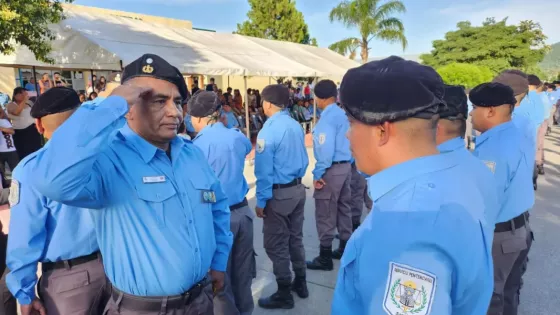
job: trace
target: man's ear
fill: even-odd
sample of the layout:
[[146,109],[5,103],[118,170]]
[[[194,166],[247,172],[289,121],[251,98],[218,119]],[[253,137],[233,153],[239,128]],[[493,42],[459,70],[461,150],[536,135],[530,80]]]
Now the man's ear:
[[389,136],[390,130],[392,127],[391,123],[387,122],[384,122],[384,123],[376,127],[375,136],[378,137],[379,141],[379,143],[378,141],[379,146],[385,145],[389,140]]
[[37,131],[38,129],[39,134],[44,134],[45,130],[42,124],[41,119],[37,118],[35,120],[35,124]]

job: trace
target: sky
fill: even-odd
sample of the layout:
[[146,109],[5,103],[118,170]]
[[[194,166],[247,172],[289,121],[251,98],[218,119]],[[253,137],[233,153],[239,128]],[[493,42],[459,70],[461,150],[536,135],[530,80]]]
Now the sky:
[[[552,44],[560,41],[560,34],[556,23],[560,8],[560,0],[542,2],[539,8],[527,0],[403,0],[408,12],[398,15],[403,21],[409,45],[403,53],[402,46],[374,40],[371,44],[370,56],[411,55],[429,52],[432,48],[432,41],[443,38],[446,32],[456,29],[457,22],[468,20],[477,26],[488,17],[494,17],[498,21],[508,16],[508,22],[515,24],[522,20],[532,20],[540,23],[545,33],[549,38],[547,43]],[[182,19],[192,21],[193,27],[214,30],[221,32],[231,32],[237,30],[237,24],[245,21],[247,12],[250,8],[247,0],[75,0],[76,4]],[[345,27],[339,23],[331,23],[328,18],[330,10],[343,0],[296,0],[296,6],[303,14],[308,25],[311,36],[317,39],[319,46],[326,47],[339,40],[358,35],[357,30]]]

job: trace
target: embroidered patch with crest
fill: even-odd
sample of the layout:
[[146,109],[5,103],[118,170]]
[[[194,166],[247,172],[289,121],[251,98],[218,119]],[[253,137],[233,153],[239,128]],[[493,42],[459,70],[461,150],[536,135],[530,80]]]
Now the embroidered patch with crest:
[[405,265],[390,262],[389,273],[383,306],[386,313],[392,315],[425,315],[430,314],[432,304],[434,299],[436,287],[436,276],[428,272]]
[[496,163],[493,161],[483,161],[487,167],[491,170],[492,173],[496,173],[495,172]]
[[12,179],[8,201],[9,201],[10,207],[12,207],[18,204],[19,203],[20,195],[20,185],[18,181],[14,179]]
[[256,145],[256,149],[257,153],[262,153],[264,151],[265,147],[265,140],[263,139],[257,139]]
[[326,134],[324,133],[320,133],[318,137],[318,139],[319,145],[323,145],[325,143],[326,139]]
[[203,191],[202,194],[202,199],[204,203],[216,203],[216,199],[215,192],[213,191]]

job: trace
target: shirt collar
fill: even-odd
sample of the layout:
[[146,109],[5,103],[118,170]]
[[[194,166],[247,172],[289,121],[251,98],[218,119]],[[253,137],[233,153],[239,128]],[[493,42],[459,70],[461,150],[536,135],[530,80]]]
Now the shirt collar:
[[[128,141],[141,156],[145,163],[148,163],[154,158],[158,151],[161,151],[164,155],[165,152],[153,145],[133,131],[127,123],[119,131],[126,141]],[[173,158],[180,152],[181,148],[184,144],[184,141],[180,138],[176,136],[170,143],[171,149],[172,147],[171,153]]]
[[197,136],[194,138],[196,139],[203,135],[206,132],[210,129],[213,128],[218,128],[222,129],[223,128],[227,129],[228,128],[224,126],[222,122],[216,122],[216,123],[209,125],[205,126],[200,132],[198,132]]
[[339,108],[337,104],[335,103],[333,103],[329,105],[323,110],[322,115],[325,116],[329,115],[330,112],[336,112],[336,108]]
[[405,182],[421,175],[443,170],[458,165],[454,160],[460,160],[447,154],[438,154],[419,158],[404,162],[382,171],[368,178],[368,187],[371,187],[370,192],[370,196],[374,202],[378,200],[384,195]]
[[442,153],[450,152],[465,147],[464,139],[460,137],[457,137],[446,141],[442,143],[438,146],[438,150]]
[[492,128],[488,130],[480,135],[476,137],[475,142],[476,145],[479,146],[489,138],[499,132],[510,128],[515,127],[513,121],[510,121],[503,123]]

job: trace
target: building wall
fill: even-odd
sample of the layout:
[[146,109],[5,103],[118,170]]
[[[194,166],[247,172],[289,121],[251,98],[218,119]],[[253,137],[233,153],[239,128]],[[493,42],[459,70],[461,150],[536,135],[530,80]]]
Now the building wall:
[[14,88],[18,85],[16,81],[16,74],[17,70],[13,68],[4,67],[0,67],[0,92],[10,95],[10,98]]

